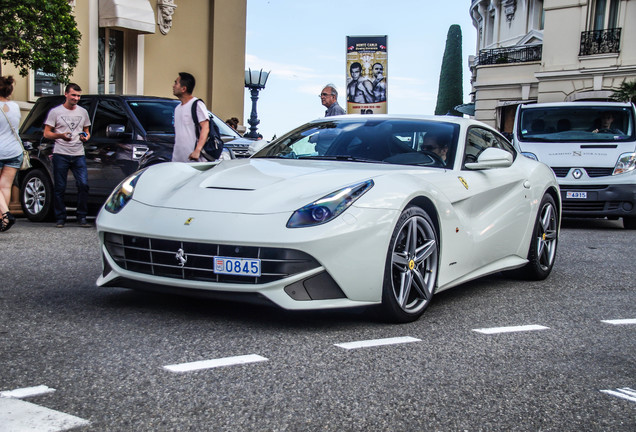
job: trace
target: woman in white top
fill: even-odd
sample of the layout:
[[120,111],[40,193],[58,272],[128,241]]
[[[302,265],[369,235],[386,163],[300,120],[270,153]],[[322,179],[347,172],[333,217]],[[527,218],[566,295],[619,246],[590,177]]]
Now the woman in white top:
[[15,135],[18,131],[21,116],[19,106],[14,102],[8,100],[13,91],[14,80],[12,76],[4,77],[0,78],[0,109],[3,113],[0,118],[0,231],[7,231],[15,222],[15,218],[9,211],[8,205],[10,201],[11,189],[14,179],[21,165],[23,157],[22,146]]

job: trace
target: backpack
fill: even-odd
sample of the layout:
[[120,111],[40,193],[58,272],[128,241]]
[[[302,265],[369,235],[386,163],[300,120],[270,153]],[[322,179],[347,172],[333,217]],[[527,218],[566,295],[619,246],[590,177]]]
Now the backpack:
[[[224,143],[221,137],[219,129],[214,120],[211,113],[208,113],[209,126],[209,132],[207,140],[202,148],[201,153],[207,160],[212,161],[217,160],[222,154]],[[199,101],[204,102],[200,99],[196,99],[192,106],[192,116],[195,127],[195,131],[197,142],[200,135],[200,125],[197,119],[196,109]]]

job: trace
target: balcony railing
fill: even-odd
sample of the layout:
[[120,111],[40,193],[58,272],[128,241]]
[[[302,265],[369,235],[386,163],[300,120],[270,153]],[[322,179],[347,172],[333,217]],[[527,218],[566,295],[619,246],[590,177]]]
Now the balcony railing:
[[513,63],[518,63],[540,61],[542,56],[542,44],[530,45],[520,47],[500,48],[480,51],[477,63],[479,65],[506,64]]
[[585,56],[598,54],[615,53],[620,53],[620,42],[621,28],[614,28],[614,29],[587,31],[581,33],[580,49],[579,56]]

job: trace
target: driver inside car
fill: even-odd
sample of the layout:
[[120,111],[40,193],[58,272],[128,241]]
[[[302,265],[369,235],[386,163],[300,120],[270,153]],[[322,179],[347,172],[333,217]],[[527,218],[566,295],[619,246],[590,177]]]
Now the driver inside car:
[[619,133],[623,133],[618,129],[612,128],[612,124],[614,120],[614,116],[612,112],[608,111],[601,112],[600,122],[600,126],[592,130],[592,133],[612,133],[616,134]]
[[435,134],[428,132],[425,136],[420,147],[420,151],[427,151],[436,154],[446,164],[447,155],[449,147],[446,137]]

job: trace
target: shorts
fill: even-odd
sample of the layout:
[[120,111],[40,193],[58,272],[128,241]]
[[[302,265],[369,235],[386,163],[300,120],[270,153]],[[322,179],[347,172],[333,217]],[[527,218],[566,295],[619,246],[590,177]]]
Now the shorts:
[[23,158],[23,154],[21,152],[21,154],[13,158],[5,159],[0,159],[0,169],[1,169],[5,166],[15,168],[19,170],[21,167],[22,162]]

